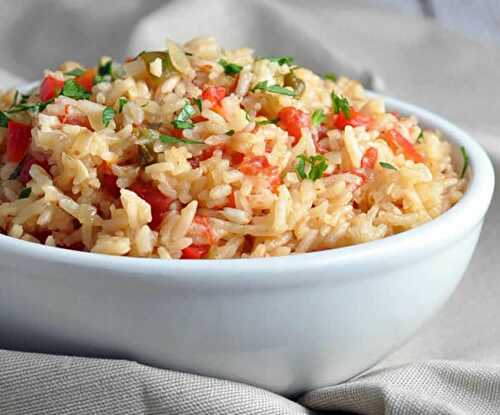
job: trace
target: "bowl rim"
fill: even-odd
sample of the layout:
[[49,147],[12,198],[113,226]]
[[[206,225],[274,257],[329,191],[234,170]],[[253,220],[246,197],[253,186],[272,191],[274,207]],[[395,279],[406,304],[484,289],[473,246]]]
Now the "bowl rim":
[[[176,275],[180,278],[190,278],[204,284],[214,284],[229,278],[232,283],[248,278],[252,281],[256,282],[277,272],[285,274],[305,267],[304,262],[311,272],[329,267],[340,268],[358,263],[366,265],[380,262],[380,258],[389,258],[393,261],[407,263],[420,257],[431,250],[436,251],[457,240],[477,225],[483,218],[490,204],[494,188],[494,172],[492,164],[486,153],[478,143],[463,130],[438,115],[414,105],[386,96],[369,93],[369,95],[382,97],[389,109],[398,111],[403,114],[415,115],[421,124],[429,128],[439,129],[452,145],[465,147],[469,156],[468,187],[462,199],[447,211],[436,218],[413,229],[378,240],[345,247],[278,257],[262,258],[241,258],[217,260],[212,259],[198,260],[162,260],[157,258],[124,257],[85,252],[81,252],[38,244],[0,234],[0,251],[28,256],[34,259],[95,269],[112,270],[123,270],[127,273],[158,276],[162,279]],[[330,278],[332,274],[323,272],[312,279],[323,278],[324,274]],[[238,278],[234,278],[234,272],[239,273]],[[290,278],[283,281],[293,282]]]

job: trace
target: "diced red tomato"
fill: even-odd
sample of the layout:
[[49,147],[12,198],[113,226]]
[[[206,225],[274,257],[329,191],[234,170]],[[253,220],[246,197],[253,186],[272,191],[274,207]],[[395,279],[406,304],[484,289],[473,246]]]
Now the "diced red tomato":
[[40,98],[42,102],[46,102],[54,98],[59,95],[64,85],[64,81],[56,78],[49,75],[49,76],[45,77],[40,86]]
[[202,99],[205,100],[212,102],[212,104],[218,104],[227,94],[226,88],[221,86],[208,86],[202,93]]
[[413,144],[404,137],[404,136],[394,129],[392,129],[385,132],[382,136],[387,142],[393,151],[401,150],[405,156],[407,158],[417,163],[422,163],[425,159],[423,155],[416,150]]
[[163,134],[166,134],[171,135],[177,138],[183,139],[184,138],[182,129],[178,129],[172,126],[164,125],[163,125],[159,128],[159,132]]
[[46,229],[42,230],[43,229],[38,229],[30,233],[42,243],[46,243],[45,242],[48,236],[50,236],[52,232],[51,231]]
[[172,200],[159,191],[158,188],[151,183],[139,182],[135,182],[129,189],[133,191],[140,197],[150,204],[152,213],[152,220],[150,224],[151,228],[155,230],[160,226],[164,217],[168,212]]
[[231,166],[234,166],[239,165],[243,162],[244,158],[244,154],[241,153],[236,151],[232,151],[234,152],[230,152],[229,157],[230,155],[230,160]]
[[49,166],[47,160],[43,159],[36,159],[35,157],[29,156],[23,163],[21,170],[18,177],[18,180],[25,184],[31,180],[30,169],[32,165],[38,165],[48,172]]
[[8,128],[6,140],[6,157],[8,162],[18,163],[23,159],[31,143],[31,126],[10,120],[8,122]]
[[362,114],[351,107],[350,109],[349,118],[346,118],[343,112],[341,112],[338,114],[331,114],[326,123],[329,128],[344,129],[348,125],[353,127],[364,126],[369,127],[372,122],[372,117]]
[[365,152],[361,160],[361,167],[367,169],[373,169],[375,166],[377,160],[378,154],[378,152],[376,148],[372,147],[369,147]]
[[201,245],[191,244],[191,245],[183,249],[181,258],[184,259],[201,259],[206,256],[211,246],[207,245]]
[[257,174],[265,169],[270,167],[269,163],[266,156],[255,156],[248,159],[244,159],[242,163],[240,164],[239,169],[244,174],[252,176]]
[[295,138],[293,145],[295,145],[300,139],[302,135],[302,128],[311,128],[311,123],[310,116],[306,113],[294,107],[286,107],[281,109],[278,115],[279,121],[278,125],[283,129],[288,132],[289,135]]
[[96,68],[91,68],[86,70],[83,74],[75,78],[75,82],[85,89],[86,91],[91,92],[92,88],[94,84],[94,80],[96,75]]
[[190,118],[193,122],[194,123],[203,122],[201,121],[206,121],[206,118],[200,114],[197,114]]
[[98,177],[103,187],[104,191],[114,198],[118,198],[120,195],[120,189],[117,185],[117,178],[112,171],[111,166],[106,163],[101,163],[97,170]]
[[233,191],[228,197],[227,199],[226,206],[224,207],[236,208],[235,197],[235,195]]

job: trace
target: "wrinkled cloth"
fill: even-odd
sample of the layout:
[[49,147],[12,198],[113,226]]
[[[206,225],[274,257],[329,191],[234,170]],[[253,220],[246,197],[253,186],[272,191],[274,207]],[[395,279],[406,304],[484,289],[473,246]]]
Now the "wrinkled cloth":
[[[101,54],[112,54],[117,60],[149,48],[163,47],[165,37],[183,41],[200,34],[214,34],[225,47],[252,46],[258,55],[293,55],[298,62],[320,73],[335,72],[360,79],[379,90],[385,85],[385,93],[432,110],[469,131],[487,150],[497,170],[500,165],[500,123],[498,98],[500,94],[500,50],[490,45],[483,45],[442,29],[430,21],[403,16],[380,8],[368,8],[362,1],[294,0],[216,1],[197,0],[151,1],[127,0],[112,2],[76,0],[19,0],[15,2],[0,2],[0,87],[16,85],[22,79],[34,79],[46,67],[54,67],[69,57],[92,66]],[[389,356],[370,371],[341,385],[331,386],[306,394],[296,403],[260,389],[232,382],[146,367],[134,362],[54,356],[5,351],[0,353],[0,414],[306,414],[308,410],[333,412],[339,410],[363,414],[500,414],[500,368],[500,317],[498,311],[500,257],[497,252],[497,231],[500,220],[500,196],[496,193],[477,249],[462,283],[445,308],[407,344]]]

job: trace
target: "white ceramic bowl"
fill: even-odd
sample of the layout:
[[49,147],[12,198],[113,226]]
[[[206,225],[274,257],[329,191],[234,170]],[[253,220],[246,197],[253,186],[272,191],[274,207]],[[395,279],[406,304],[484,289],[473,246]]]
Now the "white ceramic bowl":
[[405,114],[415,114],[425,127],[441,129],[446,138],[456,145],[456,163],[460,165],[459,144],[467,149],[471,162],[469,190],[458,204],[438,218],[416,229],[381,240],[345,248],[278,258],[213,261],[170,261],[105,256],[42,246],[0,235],[0,346],[26,350],[128,358],[156,366],[235,380],[261,386],[282,394],[294,395],[313,388],[343,381],[368,368],[407,339],[445,303],[459,282],[473,253],[494,188],[493,168],[484,151],[467,134],[448,122],[426,111],[388,98],[387,107]]

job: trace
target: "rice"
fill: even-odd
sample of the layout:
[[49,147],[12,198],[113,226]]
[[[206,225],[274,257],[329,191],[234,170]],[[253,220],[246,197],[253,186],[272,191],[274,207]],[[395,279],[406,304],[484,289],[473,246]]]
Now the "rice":
[[442,214],[461,199],[467,184],[462,172],[457,172],[452,164],[451,147],[439,131],[423,130],[415,117],[388,112],[382,99],[367,97],[359,82],[342,77],[335,81],[321,78],[306,68],[296,66],[290,58],[255,58],[252,49],[225,50],[212,38],[199,37],[182,46],[168,40],[165,51],[144,52],[122,65],[103,57],[97,68],[86,68],[69,61],[55,71],[46,71],[41,86],[26,96],[9,90],[0,94],[0,229],[8,236],[52,246],[105,254],[172,259],[218,259],[280,256],[348,246],[379,239],[414,228]]

